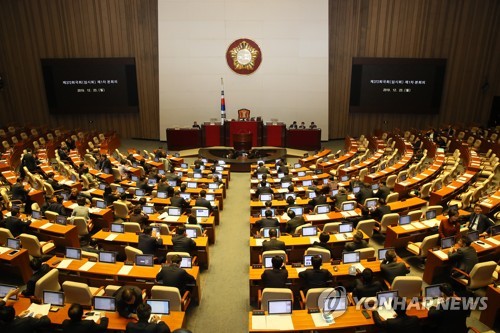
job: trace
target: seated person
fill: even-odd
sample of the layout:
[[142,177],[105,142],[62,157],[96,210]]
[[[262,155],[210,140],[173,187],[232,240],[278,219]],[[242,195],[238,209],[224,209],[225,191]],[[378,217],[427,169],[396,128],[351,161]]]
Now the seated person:
[[25,296],[34,296],[36,282],[51,270],[49,266],[43,262],[41,258],[33,257],[30,261],[30,267],[33,271],[33,274],[27,282],[26,289],[21,292]]
[[397,257],[394,250],[389,250],[386,252],[385,261],[384,259],[380,265],[382,277],[391,285],[395,277],[400,276],[406,276],[410,271],[404,262],[396,262]]
[[143,303],[142,292],[137,286],[132,286],[126,285],[119,288],[113,295],[116,299],[116,303],[117,311],[122,317],[126,318],[130,318],[138,320],[137,311],[138,306]]
[[162,321],[160,316],[155,315],[151,316],[152,312],[151,306],[146,303],[141,303],[137,308],[137,316],[138,322],[128,322],[126,328],[126,333],[142,333],[140,332],[148,333],[152,332],[157,333],[170,333],[170,329],[166,323]]
[[322,263],[322,259],[319,255],[314,255],[311,260],[312,265],[312,269],[307,269],[299,273],[299,277],[305,294],[310,288],[325,288],[331,286],[332,281],[333,277],[330,271],[325,269],[321,268]]
[[331,258],[333,258],[333,251],[331,248],[328,243],[330,239],[330,234],[327,232],[322,232],[319,236],[319,241],[320,242],[316,241],[312,244],[312,247],[321,248],[323,248],[329,250]]
[[300,216],[296,216],[294,211],[290,209],[287,213],[290,219],[286,224],[286,232],[292,234],[294,234],[297,227],[298,227],[307,223],[306,222],[302,215]]
[[356,200],[359,204],[363,205],[366,199],[374,197],[374,194],[370,184],[366,183],[362,183],[360,186],[360,190],[355,195]]
[[83,307],[77,303],[73,303],[70,307],[68,311],[68,315],[69,319],[65,319],[62,324],[63,329],[63,333],[91,333],[106,332],[107,326],[108,328],[109,319],[105,317],[101,317],[98,324],[92,320],[82,320],[83,316]]
[[64,198],[60,195],[57,195],[52,197],[53,201],[48,205],[47,210],[50,211],[58,213],[60,215],[67,216],[67,212],[63,204],[63,202]]
[[63,186],[58,183],[59,182],[54,179],[54,174],[53,172],[49,172],[47,175],[47,179],[46,182],[51,185],[54,191],[58,191],[63,189]]
[[[448,253],[448,257],[451,263],[452,263],[459,269],[463,271],[468,274],[470,273],[474,265],[478,263],[478,256],[475,248],[471,246],[471,240],[466,236],[462,236],[459,240],[456,246],[450,249]],[[457,272],[453,272],[458,276],[461,275]]]
[[363,234],[359,229],[353,236],[353,242],[349,242],[345,244],[345,246],[344,250],[348,252],[351,252],[360,249],[366,248],[368,247],[368,243],[363,239]]
[[173,245],[172,250],[176,252],[187,252],[191,254],[191,256],[196,249],[196,242],[192,239],[188,237],[187,238],[186,230],[185,226],[181,225],[176,228],[176,234],[172,236],[172,241]]
[[391,213],[391,209],[389,205],[386,203],[385,199],[379,198],[377,207],[371,214],[372,218],[380,222],[382,219],[384,215]]
[[267,269],[262,273],[261,277],[263,288],[286,288],[286,284],[288,277],[288,272],[283,264],[283,258],[277,255],[272,258],[272,263],[273,269]]
[[270,239],[269,240],[265,240],[262,244],[262,248],[263,252],[266,251],[277,250],[281,250],[285,251],[286,247],[284,242],[277,239],[277,230],[275,229],[270,229],[269,231],[269,235]]
[[451,285],[446,283],[440,285],[440,290],[445,301],[436,307],[430,307],[428,314],[428,320],[429,324],[428,331],[439,333],[446,333],[451,332],[464,333],[468,332],[466,320],[470,316],[471,310],[464,307],[464,303],[458,298],[454,298],[454,291]]
[[182,295],[187,291],[191,291],[193,286],[196,285],[196,281],[194,277],[188,273],[185,269],[180,267],[182,257],[178,255],[174,255],[171,259],[171,263],[168,265],[163,265],[160,271],[156,277],[156,281],[164,286],[174,287],[178,288],[182,298]]
[[454,236],[456,241],[461,237],[460,228],[461,227],[458,219],[459,215],[457,211],[453,210],[448,210],[448,218],[442,219],[439,225],[438,231],[440,239],[448,237]]
[[396,317],[385,320],[381,318],[377,311],[372,311],[373,319],[377,327],[384,328],[387,333],[422,333],[422,330],[420,326],[419,318],[416,316],[407,316],[406,311],[407,305],[405,300],[399,297],[393,300],[393,305],[392,307],[396,313]]
[[142,209],[141,205],[135,205],[132,210],[132,212],[130,215],[130,222],[136,222],[140,224],[141,229],[148,225],[149,223],[149,216],[142,211]]
[[170,197],[171,202],[171,206],[179,207],[182,208],[183,211],[185,211],[185,209],[189,207],[189,203],[182,197],[181,196],[181,191],[177,190],[174,193],[174,195],[171,199]]
[[201,232],[203,233],[203,229],[202,225],[198,223],[198,220],[196,216],[196,212],[197,211],[188,209],[187,214],[189,214],[187,224],[190,225],[196,225],[200,227],[201,228]]
[[18,315],[20,316],[16,316],[15,310],[13,306],[2,306],[0,309],[0,327],[2,328],[2,332],[21,333],[28,333],[35,332],[41,330],[48,329],[51,323],[50,319],[47,315],[43,316],[40,314],[35,315],[34,317],[26,316],[30,311],[29,310],[25,310]]
[[260,230],[262,228],[273,227],[277,227],[278,229],[280,225],[278,219],[272,217],[273,214],[271,210],[266,210],[265,213],[265,217],[255,222],[255,227]]
[[269,169],[265,166],[263,162],[259,162],[258,164],[258,168],[257,168],[255,173],[258,174],[269,174]]
[[152,235],[152,230],[153,230],[151,226],[146,226],[143,231],[143,233],[139,235],[138,240],[138,249],[142,251],[145,254],[155,254],[157,249],[163,247],[163,240],[160,236],[156,234]]
[[354,288],[352,293],[353,297],[359,300],[364,297],[375,297],[377,292],[383,291],[383,286],[381,282],[373,279],[373,271],[369,268],[365,268],[361,275],[362,279],[356,279]]
[[199,197],[197,198],[195,202],[195,206],[204,207],[206,207],[211,213],[213,209],[213,208],[210,202],[206,198],[206,190],[201,190],[200,193]]
[[490,227],[494,225],[487,216],[482,213],[482,209],[480,205],[475,203],[474,207],[474,211],[469,217],[468,221],[466,225],[471,231],[477,231],[481,234],[485,234],[488,230]]
[[14,237],[18,237],[20,234],[25,232],[28,228],[31,223],[31,221],[22,221],[19,217],[20,210],[18,206],[14,206],[11,210],[11,216],[5,218],[0,225],[2,227],[7,229],[11,232]]
[[317,125],[313,122],[311,122],[309,126],[309,129],[317,129]]
[[336,195],[331,197],[331,200],[334,202],[335,208],[338,211],[342,210],[341,209],[342,203],[348,200],[348,196],[346,188],[340,187],[337,194]]

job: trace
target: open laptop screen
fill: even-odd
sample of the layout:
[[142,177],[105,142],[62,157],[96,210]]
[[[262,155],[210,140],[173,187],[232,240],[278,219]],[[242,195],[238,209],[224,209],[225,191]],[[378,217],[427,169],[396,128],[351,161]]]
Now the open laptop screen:
[[177,181],[175,180],[169,180],[167,181],[169,185],[169,186],[173,187],[177,186]]
[[273,194],[269,194],[265,193],[267,194],[260,194],[259,196],[259,200],[264,202],[267,201],[272,201]]
[[64,294],[63,292],[53,291],[44,290],[43,293],[43,303],[46,304],[50,304],[54,306],[64,306]]
[[122,224],[116,223],[112,223],[111,226],[111,232],[116,233],[124,233],[124,225]]
[[187,228],[186,231],[186,236],[190,238],[197,238],[197,234],[195,229],[189,228]]
[[61,215],[57,215],[55,221],[56,224],[62,225],[66,225],[67,223],[67,218],[65,216]]
[[100,251],[99,254],[99,262],[110,263],[116,263],[116,254],[115,252],[107,251]]
[[303,207],[291,207],[288,209],[294,211],[296,216],[300,216],[303,215]]
[[384,292],[378,292],[377,295],[377,302],[378,306],[382,306],[387,304],[387,305],[391,306],[392,302],[392,300],[398,297],[398,291],[386,291]]
[[454,246],[455,242],[455,238],[453,235],[452,237],[448,237],[441,239],[441,248],[444,249],[449,248]]
[[310,191],[309,193],[308,191],[308,198],[309,198],[311,199],[316,197],[316,193],[314,191]]
[[329,205],[320,205],[316,206],[317,213],[320,214],[325,214],[330,212],[330,208]]
[[99,189],[104,191],[106,187],[106,184],[104,183],[100,183],[98,186]]
[[197,187],[197,183],[195,182],[188,182],[187,184],[187,188],[189,188],[196,189]]
[[[19,288],[18,287],[14,285],[0,284],[0,298],[4,298],[11,290],[15,289]],[[17,300],[17,295],[14,295],[9,298],[11,300]]]
[[265,238],[269,238],[269,231],[272,229],[278,230],[277,231],[277,237],[280,237],[280,232],[278,228],[267,228],[263,228],[263,237]]
[[295,200],[297,196],[296,193],[285,193],[284,195],[285,199],[289,199],[287,198],[291,197]]
[[182,259],[180,265],[181,268],[192,268],[192,258],[190,257],[182,257]]
[[399,225],[406,225],[411,223],[411,216],[407,215],[403,215],[399,217]]
[[310,180],[305,180],[302,182],[302,186],[310,186],[312,185],[312,181]]
[[136,255],[135,260],[135,264],[138,266],[153,266],[154,264],[154,262],[153,255],[148,254],[145,254],[141,255]]
[[360,261],[360,253],[358,252],[345,252],[343,253],[342,254],[342,262],[345,264],[355,263],[359,263]]
[[303,227],[302,230],[302,236],[316,236],[317,234],[317,230],[316,226],[311,226],[307,227]]
[[142,209],[143,213],[148,214],[154,214],[154,207],[152,206],[143,206]]
[[[262,208],[261,211],[261,216],[264,217],[265,215],[266,210],[267,210],[266,208]],[[273,218],[275,215],[275,208],[271,208],[269,209],[272,213]]]
[[378,249],[378,259],[381,260],[385,260],[386,254],[386,252],[390,250],[394,250],[394,248],[392,247],[388,247],[390,248],[386,248]]
[[106,202],[103,200],[96,200],[96,207],[101,209],[105,209],[107,206],[106,207]]
[[347,308],[347,301],[346,297],[327,297],[324,301],[324,311],[345,311]]
[[[304,177],[306,174],[306,172],[304,171],[299,171],[297,174],[298,177]],[[309,185],[305,185],[303,186],[307,186],[311,185],[312,183],[312,181],[307,181],[310,182],[311,182]]]
[[341,176],[341,182],[345,182],[349,180],[349,176],[347,175],[343,175],[345,176]]
[[167,197],[167,192],[162,191],[158,191],[157,194],[157,198],[166,199]]
[[210,201],[214,201],[215,199],[215,194],[206,194],[206,200]]
[[287,188],[292,184],[289,182],[282,182],[281,185],[282,188]]
[[180,216],[181,214],[181,208],[177,207],[169,207],[168,210],[168,215],[171,216]]
[[198,179],[204,178],[202,177],[204,176],[200,173],[194,173],[193,176],[193,178]]
[[180,197],[184,198],[184,200],[189,201],[191,200],[191,194],[189,193],[182,193],[181,192]]
[[42,219],[42,215],[40,211],[37,211],[33,210],[32,213],[31,217],[33,218],[31,219]]
[[196,209],[195,212],[196,217],[198,218],[199,217],[203,217],[201,218],[205,217],[205,218],[209,217],[210,213],[211,212],[207,209]]
[[218,189],[218,186],[220,186],[216,183],[209,183],[208,187],[210,188],[208,189]]
[[294,166],[295,169],[298,169],[302,167],[300,163],[295,163]]
[[7,247],[8,247],[15,250],[19,250],[21,247],[21,241],[18,239],[12,238],[8,238],[7,241]]
[[426,211],[425,216],[426,216],[426,220],[428,220],[435,219],[437,215],[437,214],[436,210],[433,209],[431,210]]
[[116,300],[114,297],[102,296],[94,296],[93,301],[93,306],[94,310],[101,311],[105,311],[112,312],[116,311]]
[[146,194],[144,189],[136,189],[135,191],[135,195],[138,197],[145,196]]
[[339,227],[339,233],[349,233],[353,231],[353,224],[351,223],[341,223]]
[[[377,183],[371,185],[372,190],[374,190],[374,191],[379,189],[379,184]],[[375,171],[373,172],[371,173],[373,173],[377,172]]]
[[479,232],[477,231],[471,231],[467,233],[467,236],[471,242],[477,241],[479,238]]
[[354,186],[356,187],[353,187],[352,191],[355,195],[356,194],[360,191],[360,187],[359,186]]
[[268,303],[268,313],[269,315],[278,314],[291,314],[292,312],[292,301],[290,300],[269,300]]
[[81,259],[81,250],[80,248],[66,247],[65,256],[67,258],[79,260]]
[[312,265],[312,258],[315,256],[319,256],[320,258],[322,257],[321,254],[318,254],[314,255],[304,255],[304,266],[307,267],[313,266]]
[[424,288],[424,298],[438,298],[442,296],[442,295],[439,284],[435,285],[430,285]]
[[151,312],[152,314],[163,315],[168,315],[170,312],[169,300],[161,299],[149,299],[145,301],[151,306]]
[[375,208],[378,202],[378,199],[367,199],[365,205],[368,208],[373,208],[371,207]]
[[341,210],[344,211],[350,211],[355,209],[355,203],[348,202],[344,202],[343,204],[342,202]]

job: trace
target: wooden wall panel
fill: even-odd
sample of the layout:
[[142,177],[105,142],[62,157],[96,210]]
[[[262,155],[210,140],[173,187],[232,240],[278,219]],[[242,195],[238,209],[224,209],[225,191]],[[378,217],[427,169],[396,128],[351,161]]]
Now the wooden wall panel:
[[[0,44],[2,48],[0,55],[0,71],[5,81],[5,87],[0,93],[0,123],[31,123],[36,125],[61,126],[68,128],[94,129],[102,131],[115,130],[125,137],[133,137],[157,139],[159,135],[158,41],[157,0],[0,0]],[[69,58],[71,57],[135,57],[138,82],[140,112],[136,114],[116,114],[54,115],[49,114],[46,104],[40,65],[40,58]]]
[[[426,128],[430,126],[440,126],[448,123],[465,124],[476,123],[486,125],[493,96],[500,91],[500,59],[499,55],[500,23],[500,2],[496,0],[475,1],[471,0],[331,0],[330,5],[330,54],[329,93],[329,126],[330,138],[335,138],[372,132],[374,128],[390,130],[394,128]],[[400,114],[349,114],[349,98],[351,63],[352,57],[398,57],[421,58],[448,58],[447,71],[441,111],[438,115]],[[480,88],[487,79],[491,88],[484,93]]]

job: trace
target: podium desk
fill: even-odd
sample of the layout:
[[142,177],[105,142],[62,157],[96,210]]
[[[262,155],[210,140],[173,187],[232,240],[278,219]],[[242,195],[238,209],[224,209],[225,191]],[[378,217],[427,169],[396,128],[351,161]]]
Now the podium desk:
[[176,151],[188,149],[199,148],[201,145],[201,130],[197,128],[166,128],[166,137],[168,149]]
[[205,122],[201,127],[202,131],[202,146],[205,147],[220,146],[224,146],[225,142],[224,131],[224,126],[220,122],[212,123]]
[[231,147],[234,145],[233,138],[233,134],[246,133],[252,133],[252,147],[258,147],[262,146],[262,129],[263,125],[262,121],[228,121],[224,123],[225,131],[225,145]]
[[[119,252],[124,255],[124,246],[129,245],[137,248],[138,242],[138,235],[135,233],[127,232],[119,234],[112,240],[105,239],[113,233],[101,230],[92,236],[94,237],[103,248]],[[209,268],[209,254],[208,237],[199,237],[195,239],[196,245],[196,252],[195,254],[198,258],[199,267]],[[161,235],[164,244],[167,248],[172,247],[172,235]]]
[[321,129],[288,129],[286,132],[286,147],[291,148],[312,151],[321,149]]
[[263,145],[268,146],[285,147],[286,125],[282,123],[267,123],[264,127],[264,140]]
[[[109,321],[107,330],[116,331],[125,331],[126,325],[130,322],[135,322],[135,320],[121,317],[117,312],[102,312]],[[183,327],[185,323],[185,312],[179,311],[171,311],[169,315],[165,315],[161,316],[161,320],[165,322],[169,327],[171,331]],[[69,319],[68,315],[68,311],[71,305],[68,303],[56,312],[49,312],[48,317],[50,318],[52,327],[60,329],[64,320]],[[30,307],[31,303],[29,298],[21,297],[12,303],[17,315]]]
[[13,254],[11,253],[15,250],[10,249],[0,255],[0,265],[2,274],[13,274],[21,277],[25,284],[31,277],[33,273],[30,264],[30,259],[28,251],[25,249],[20,249],[17,253]]

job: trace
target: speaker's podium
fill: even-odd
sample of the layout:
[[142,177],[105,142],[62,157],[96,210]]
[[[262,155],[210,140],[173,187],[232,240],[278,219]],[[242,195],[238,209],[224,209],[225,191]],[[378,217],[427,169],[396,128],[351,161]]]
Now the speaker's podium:
[[286,125],[281,122],[266,122],[264,129],[264,146],[284,147],[285,143]]
[[223,126],[221,122],[205,122],[202,126],[202,143],[203,147],[222,146],[224,145],[224,135]]
[[234,147],[234,134],[246,134],[251,133],[252,137],[251,146],[254,147],[258,147],[262,146],[262,129],[263,125],[262,120],[258,119],[259,120],[237,120],[229,121],[225,122],[225,132],[226,146]]

